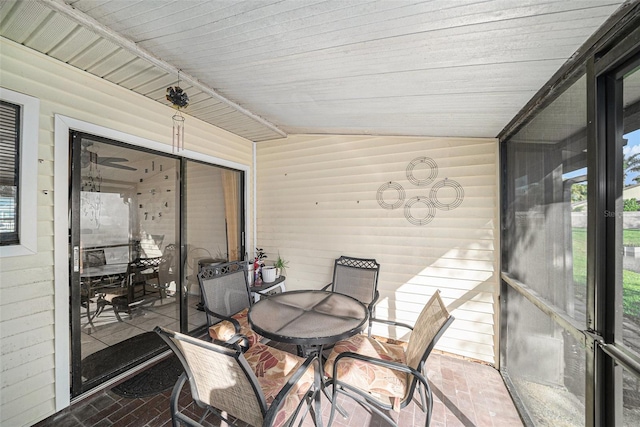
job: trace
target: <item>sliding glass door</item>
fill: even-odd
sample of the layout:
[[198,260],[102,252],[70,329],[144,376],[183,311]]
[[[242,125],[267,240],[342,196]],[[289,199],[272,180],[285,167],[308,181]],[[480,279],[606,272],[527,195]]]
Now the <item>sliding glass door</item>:
[[[185,160],[183,172],[184,182],[184,201],[185,205],[183,231],[185,260],[184,267],[186,293],[189,300],[188,306],[191,311],[188,317],[188,329],[191,330],[202,323],[202,306],[197,275],[200,269],[206,265],[244,259],[243,227],[244,221],[243,174],[239,171],[220,167],[192,160]],[[192,308],[197,306],[197,312]]]
[[637,55],[600,78],[601,86],[604,92],[602,109],[608,113],[605,122],[607,151],[606,178],[608,189],[606,196],[606,239],[608,259],[604,266],[600,305],[602,314],[596,318],[596,328],[602,337],[603,343],[600,348],[599,363],[605,383],[610,382],[608,391],[602,398],[604,416],[620,425],[638,425],[640,421],[640,55]]
[[243,172],[190,160],[172,154],[153,151],[78,132],[70,134],[71,157],[70,244],[70,306],[72,357],[71,364],[72,396],[77,396],[165,351],[166,347],[152,329],[158,325],[186,333],[201,330],[207,323],[202,309],[197,274],[203,264],[243,258]]

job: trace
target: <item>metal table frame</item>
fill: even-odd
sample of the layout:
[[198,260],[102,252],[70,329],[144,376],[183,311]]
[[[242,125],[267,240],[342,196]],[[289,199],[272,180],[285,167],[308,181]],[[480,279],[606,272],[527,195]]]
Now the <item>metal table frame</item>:
[[[323,345],[332,344],[361,332],[367,327],[369,313],[367,307],[359,301],[347,295],[321,290],[300,290],[282,293],[269,296],[265,296],[251,307],[248,314],[248,320],[251,326],[256,332],[264,337],[275,341],[294,344],[298,345],[303,356],[317,354],[321,357]],[[326,315],[327,320],[332,322],[332,334],[310,335],[318,330],[316,321]],[[293,335],[291,328],[294,324],[298,332],[306,317],[313,317],[314,323],[309,324],[315,327],[311,333]],[[320,393],[316,393],[315,418],[316,426],[322,426],[322,416],[320,404]],[[326,304],[329,300],[333,303],[338,313],[334,315],[328,310]],[[322,387],[321,372],[317,372],[315,380],[319,391]],[[345,315],[345,312],[350,312],[349,307],[361,312],[355,316]],[[343,319],[345,324],[344,328],[335,327],[338,319]],[[269,321],[273,322],[275,313],[280,317],[279,322],[266,325]],[[305,299],[311,296],[318,300],[315,304]]]

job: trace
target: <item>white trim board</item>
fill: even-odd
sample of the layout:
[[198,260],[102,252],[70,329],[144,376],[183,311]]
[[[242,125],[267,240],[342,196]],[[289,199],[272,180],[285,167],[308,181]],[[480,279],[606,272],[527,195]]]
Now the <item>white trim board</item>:
[[0,99],[21,106],[20,131],[22,133],[19,151],[19,214],[18,223],[20,239],[20,244],[5,246],[0,246],[0,258],[17,256],[32,255],[37,254],[37,216],[33,213],[37,212],[38,147],[40,99],[0,87]]

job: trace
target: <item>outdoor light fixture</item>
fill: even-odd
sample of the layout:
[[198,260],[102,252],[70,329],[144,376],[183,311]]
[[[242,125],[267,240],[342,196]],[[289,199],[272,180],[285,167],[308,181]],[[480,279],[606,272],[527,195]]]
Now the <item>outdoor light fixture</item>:
[[189,99],[187,94],[179,87],[180,81],[179,70],[178,72],[178,84],[174,87],[167,88],[167,92],[166,99],[171,102],[173,107],[178,110],[172,117],[173,123],[172,152],[184,150],[184,124],[185,120],[181,113],[180,109],[188,106]]

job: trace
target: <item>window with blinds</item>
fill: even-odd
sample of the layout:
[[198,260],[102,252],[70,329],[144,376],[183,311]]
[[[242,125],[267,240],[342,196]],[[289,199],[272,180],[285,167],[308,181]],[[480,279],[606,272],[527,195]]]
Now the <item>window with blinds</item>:
[[14,245],[19,243],[19,173],[20,123],[20,106],[0,100],[0,245]]

